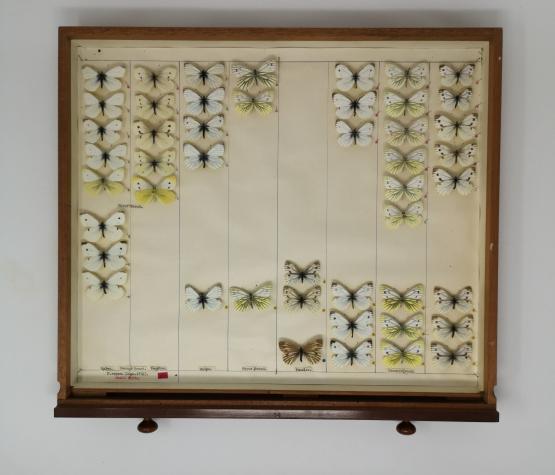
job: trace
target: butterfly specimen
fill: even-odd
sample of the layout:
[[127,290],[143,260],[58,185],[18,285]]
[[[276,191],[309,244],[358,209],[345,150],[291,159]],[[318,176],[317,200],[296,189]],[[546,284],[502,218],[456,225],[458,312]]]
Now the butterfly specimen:
[[466,111],[470,108],[473,94],[472,89],[468,88],[460,92],[456,93],[446,89],[439,90],[439,95],[443,110],[452,111],[456,109],[463,111]]
[[85,167],[82,171],[82,177],[85,183],[83,188],[90,193],[94,194],[98,194],[102,192],[106,192],[112,195],[120,193],[125,190],[125,186],[121,183],[124,178],[124,168],[119,168],[113,171],[107,176],[103,176]]
[[169,204],[175,201],[176,199],[175,189],[177,184],[177,177],[174,175],[163,178],[158,184],[152,183],[141,177],[137,176],[133,177],[132,185],[135,192],[134,195],[137,202],[142,205],[156,202],[160,202],[164,204]]
[[402,321],[388,314],[382,314],[379,320],[381,324],[382,334],[387,338],[396,338],[404,336],[412,340],[416,339],[422,336],[424,321],[424,317],[422,313],[415,314],[406,320]]
[[474,138],[477,134],[476,128],[478,121],[478,115],[472,112],[460,120],[458,119],[454,119],[444,115],[435,116],[435,126],[438,131],[438,136],[442,139],[447,140],[451,140],[455,138],[459,138],[463,140],[468,140]]
[[365,340],[358,344],[356,347],[352,348],[343,343],[333,339],[330,341],[331,359],[335,365],[343,367],[349,365],[369,366],[373,359],[372,351],[373,349],[373,345],[371,340]]
[[472,166],[464,170],[457,175],[453,175],[449,172],[441,168],[433,168],[433,179],[436,185],[435,187],[437,192],[441,195],[449,195],[454,189],[461,195],[465,196],[471,193],[474,189],[473,179],[476,173],[475,167]]
[[385,165],[386,170],[393,174],[408,173],[412,175],[417,174],[423,171],[425,167],[426,153],[426,149],[422,148],[415,149],[408,153],[404,154],[394,149],[389,148],[384,151]]
[[184,116],[184,126],[186,130],[185,138],[195,140],[201,138],[214,140],[219,139],[224,135],[222,128],[224,124],[224,118],[222,115],[218,115],[205,122],[197,120],[189,116]]
[[236,311],[261,310],[267,309],[272,303],[272,282],[265,282],[251,291],[236,287],[230,287],[230,294],[234,304]]
[[340,93],[335,93],[331,96],[336,109],[336,117],[343,119],[348,119],[354,116],[364,119],[372,117],[373,111],[373,106],[376,100],[376,94],[373,90],[358,98],[352,99]]
[[384,99],[386,113],[393,118],[409,115],[413,117],[418,117],[426,112],[426,103],[428,99],[428,95],[427,91],[422,90],[413,94],[409,97],[405,97],[401,95],[391,92],[386,93]]
[[456,310],[461,312],[471,310],[472,308],[472,301],[473,295],[472,288],[468,286],[461,289],[455,295],[445,289],[440,287],[435,287],[433,292],[436,304],[443,311]]
[[457,337],[461,339],[466,339],[472,334],[473,320],[473,315],[466,315],[455,321],[453,321],[441,315],[433,315],[431,323],[434,330],[436,332],[443,338],[453,338]]
[[385,198],[394,202],[397,202],[403,199],[407,199],[408,201],[413,202],[421,199],[423,195],[423,191],[425,180],[423,173],[414,177],[405,183],[392,176],[386,175],[384,178],[384,194]]
[[138,116],[146,120],[149,120],[153,118],[168,119],[175,114],[176,101],[175,94],[167,94],[158,98],[154,98],[143,95],[137,95],[135,98],[135,109]]
[[452,366],[456,364],[463,365],[470,363],[472,356],[472,344],[469,342],[462,344],[452,351],[449,347],[438,342],[433,342],[431,345],[431,351],[433,355],[433,360],[443,365],[448,365]]
[[122,111],[121,107],[124,102],[124,94],[120,92],[113,95],[105,99],[99,99],[92,94],[86,92],[84,95],[85,115],[90,118],[95,118],[100,115],[104,117],[115,118],[121,115]]
[[101,278],[94,274],[89,272],[83,272],[82,277],[85,284],[85,294],[93,300],[99,300],[100,298],[107,297],[113,300],[116,300],[122,297],[126,294],[125,288],[123,286],[127,281],[127,273],[119,271],[113,274],[109,278],[105,279]]
[[199,168],[204,168],[217,169],[222,167],[225,163],[223,158],[224,152],[224,144],[215,144],[210,149],[205,152],[200,152],[194,145],[187,143],[184,146],[185,165],[188,169],[195,170]]
[[168,120],[157,126],[152,125],[148,125],[140,121],[134,123],[133,128],[137,137],[137,145],[142,148],[149,148],[155,145],[161,148],[166,148],[174,144],[174,135],[176,131],[176,123]]
[[118,79],[123,77],[125,73],[125,67],[117,66],[105,71],[103,70],[96,70],[89,66],[87,66],[82,69],[82,74],[85,81],[85,89],[89,91],[95,91],[99,88],[114,91],[121,87],[121,81]]
[[202,68],[190,63],[185,63],[184,68],[185,80],[190,84],[194,86],[202,85],[203,86],[207,86],[211,88],[217,88],[221,86],[223,82],[222,76],[224,72],[224,65],[221,63],[216,64],[208,68]]
[[266,115],[273,111],[273,95],[272,91],[263,91],[254,96],[248,94],[240,91],[235,91],[233,94],[233,100],[235,104],[235,110],[240,113],[246,115],[253,112],[257,112],[262,115]]
[[252,68],[239,64],[232,65],[231,70],[232,74],[237,77],[237,87],[243,90],[247,90],[254,86],[267,88],[274,87],[277,83],[277,77],[276,73],[277,67],[277,61],[272,59],[265,62],[256,68]]
[[362,90],[363,91],[368,91],[374,87],[375,66],[373,63],[369,63],[361,68],[358,72],[354,72],[347,66],[343,64],[337,64],[335,68],[335,75],[337,80],[336,84],[338,89],[342,91],[348,91],[353,88]]
[[123,144],[119,144],[110,150],[103,150],[91,143],[87,143],[85,146],[86,163],[89,168],[96,170],[109,167],[114,170],[122,167],[126,164],[124,158],[127,154],[127,145]]
[[108,249],[100,249],[91,243],[85,243],[81,245],[82,252],[85,257],[83,265],[88,271],[95,271],[101,268],[108,268],[112,270],[118,270],[124,267],[127,263],[124,257],[127,252],[127,244],[124,242],[117,242]]
[[175,150],[171,149],[170,150],[166,150],[155,156],[151,156],[142,150],[136,150],[134,154],[135,165],[134,170],[136,173],[142,176],[149,176],[154,173],[163,176],[174,174],[176,170],[174,163],[175,163],[176,154]]
[[186,104],[185,111],[190,114],[197,116],[204,114],[218,114],[222,112],[223,108],[223,104],[222,102],[225,96],[225,90],[222,88],[218,88],[205,95],[200,94],[190,89],[184,89],[184,96]]
[[125,224],[125,213],[121,212],[116,212],[104,220],[95,217],[88,213],[84,213],[80,215],[80,219],[81,225],[85,228],[83,232],[83,239],[92,242],[96,242],[103,238],[112,241],[120,240],[123,235],[123,232],[120,227]]
[[420,118],[406,126],[398,122],[390,120],[385,122],[386,141],[392,145],[401,145],[405,144],[414,145],[418,145],[424,143],[426,139],[426,133],[428,129],[428,122],[427,118]]
[[371,309],[367,309],[358,314],[353,320],[338,311],[331,311],[329,317],[331,325],[331,328],[338,336],[343,337],[349,336],[355,339],[355,335],[363,337],[369,336],[373,330],[373,325],[374,315]]
[[331,289],[333,297],[333,303],[343,310],[349,306],[352,308],[367,309],[372,303],[372,295],[374,291],[374,287],[371,282],[367,282],[361,285],[356,291],[352,291],[338,282],[333,282],[331,285]]
[[188,310],[195,311],[207,309],[212,311],[220,309],[222,306],[222,294],[223,292],[221,284],[215,284],[205,292],[198,291],[190,285],[186,285],[185,290],[185,304]]
[[304,268],[297,266],[294,262],[287,260],[284,265],[286,282],[290,284],[302,284],[306,283],[313,284],[317,284],[320,280],[320,274],[321,266],[319,261],[315,261]]
[[374,124],[371,121],[363,124],[357,128],[351,128],[345,121],[336,121],[336,131],[339,133],[338,140],[339,145],[346,147],[353,145],[367,146],[370,144],[374,128]]
[[468,166],[474,163],[476,155],[477,155],[478,147],[476,143],[469,143],[459,148],[453,148],[444,144],[435,144],[434,149],[437,155],[438,155],[445,165],[450,167],[455,165]]
[[283,288],[284,304],[287,309],[291,311],[296,311],[304,309],[312,311],[317,311],[320,307],[320,302],[321,290],[320,286],[315,286],[309,289],[305,292],[300,292],[289,286],[284,286]]
[[389,341],[386,340],[382,342],[383,360],[384,364],[388,367],[405,366],[413,367],[421,365],[423,362],[423,356],[424,348],[422,339],[411,342],[405,346],[399,346]]
[[423,284],[418,284],[402,292],[401,292],[388,285],[381,285],[382,300],[384,308],[388,311],[392,311],[402,309],[412,312],[423,308],[424,288]]
[[168,92],[176,89],[176,83],[177,73],[176,68],[172,66],[162,68],[161,70],[152,70],[142,67],[135,68],[134,73],[137,84],[137,88],[144,92],[149,92],[153,91],[160,92]]
[[422,221],[423,217],[424,205],[422,201],[416,201],[418,202],[411,203],[404,209],[398,207],[392,204],[387,204],[384,208],[385,222],[390,228],[397,229],[401,224],[405,224],[411,227],[417,227]]
[[122,122],[119,120],[114,120],[105,125],[101,125],[90,119],[86,119],[83,123],[84,137],[85,141],[89,143],[93,143],[105,141],[110,144],[112,144],[119,140],[120,136],[119,132],[122,127]]
[[439,66],[439,70],[441,78],[441,83],[446,86],[450,87],[461,84],[459,85],[467,86],[471,84],[473,79],[473,76],[475,68],[473,64],[467,64],[458,69],[449,65],[443,64]]
[[278,346],[282,353],[283,362],[289,365],[294,364],[297,360],[301,363],[317,364],[321,361],[323,344],[323,340],[321,336],[316,336],[307,341],[304,345],[300,345],[293,340],[285,339],[280,339]]
[[385,67],[385,72],[392,87],[396,89],[400,89],[404,87],[408,87],[417,89],[421,87],[426,83],[427,77],[427,65],[424,63],[415,64],[405,69],[401,66],[393,63],[387,63]]

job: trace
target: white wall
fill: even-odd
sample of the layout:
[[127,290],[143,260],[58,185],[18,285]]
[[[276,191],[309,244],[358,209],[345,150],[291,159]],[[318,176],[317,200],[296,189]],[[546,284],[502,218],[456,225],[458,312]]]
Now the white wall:
[[[0,385],[0,472],[5,475],[34,474],[220,474],[343,473],[436,474],[554,474],[555,466],[552,446],[555,438],[553,350],[547,348],[555,343],[554,311],[546,305],[555,292],[553,184],[555,177],[554,105],[555,59],[553,40],[555,9],[552,1],[467,0],[463,1],[289,0],[160,0],[138,1],[0,0],[0,211],[0,370],[4,380]],[[402,437],[395,432],[393,421],[161,420],[159,432],[149,436],[137,433],[135,420],[53,419],[56,390],[56,281],[57,27],[61,25],[264,26],[497,26],[505,27],[500,266],[499,396],[500,424],[456,423],[418,423],[416,437]]]

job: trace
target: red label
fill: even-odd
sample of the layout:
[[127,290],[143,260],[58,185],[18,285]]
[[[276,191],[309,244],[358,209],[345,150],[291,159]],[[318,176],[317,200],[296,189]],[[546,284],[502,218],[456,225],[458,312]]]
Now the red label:
[[163,371],[165,372],[158,372],[157,375],[157,379],[168,379],[169,376],[167,371]]

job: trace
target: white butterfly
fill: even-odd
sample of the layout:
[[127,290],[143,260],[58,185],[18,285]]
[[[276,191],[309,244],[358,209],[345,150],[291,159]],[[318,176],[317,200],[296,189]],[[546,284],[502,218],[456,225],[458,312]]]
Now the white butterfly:
[[457,119],[453,119],[444,115],[435,116],[435,125],[438,132],[438,136],[442,139],[447,140],[451,140],[457,137],[463,140],[468,140],[473,138],[478,134],[476,129],[478,121],[478,115],[474,113],[466,115],[462,120]]
[[94,194],[98,194],[105,191],[111,195],[118,194],[125,191],[125,186],[121,183],[125,178],[124,168],[119,168],[113,171],[107,176],[101,175],[85,167],[82,171],[82,176],[84,183],[84,189],[90,193]]
[[384,176],[384,194],[385,198],[393,202],[397,202],[403,199],[406,199],[411,202],[417,201],[421,199],[423,195],[423,191],[425,183],[425,178],[423,174],[411,178],[408,182],[404,183],[392,176],[388,175]]
[[224,144],[214,144],[208,151],[204,152],[199,151],[195,146],[187,142],[184,146],[185,165],[188,169],[195,170],[201,168],[220,169],[225,163],[223,158],[224,152]]
[[122,127],[122,122],[119,120],[114,120],[105,125],[101,125],[90,119],[87,119],[83,121],[84,137],[85,141],[89,143],[105,142],[109,144],[113,144],[119,140],[120,136],[119,132]]
[[372,309],[367,309],[358,314],[354,319],[351,319],[337,311],[331,311],[329,315],[332,330],[339,336],[343,338],[349,336],[354,339],[356,335],[361,337],[365,337],[371,335],[373,330],[373,325],[374,315]]
[[247,90],[254,86],[268,88],[274,87],[277,83],[277,77],[276,73],[277,67],[277,60],[272,59],[263,63],[256,68],[252,68],[239,64],[233,64],[231,68],[232,73],[238,78],[236,86],[243,90]]
[[85,286],[85,294],[93,300],[99,300],[100,298],[107,297],[113,300],[116,300],[122,297],[127,293],[123,286],[127,281],[127,273],[123,272],[117,272],[113,274],[107,279],[103,279],[89,272],[83,272],[82,276]]
[[372,303],[372,296],[375,288],[371,282],[367,282],[361,285],[356,291],[352,291],[338,282],[333,282],[331,285],[331,289],[333,296],[333,303],[343,310],[350,305],[353,309],[357,307],[360,309],[367,309]]
[[220,114],[223,110],[223,106],[222,102],[225,96],[225,90],[222,88],[218,88],[205,95],[202,95],[190,89],[184,89],[184,96],[186,104],[185,109],[186,112],[193,115],[198,116],[202,114]]
[[255,95],[251,95],[247,93],[235,90],[232,97],[235,104],[235,110],[239,113],[245,115],[251,114],[251,113],[256,111],[261,115],[267,115],[273,111],[273,100],[274,96],[272,90],[265,90]]
[[385,125],[386,139],[392,145],[404,145],[402,144],[418,145],[424,143],[426,139],[426,133],[428,129],[428,119],[424,117],[419,119],[406,126],[398,122],[390,120],[386,121]]
[[452,350],[448,347],[438,342],[433,342],[431,345],[431,351],[433,355],[433,360],[440,364],[453,366],[454,365],[465,365],[471,362],[472,358],[472,344],[469,342],[462,344],[454,350]]
[[441,315],[433,315],[431,323],[434,330],[436,332],[443,338],[453,338],[457,337],[463,339],[470,337],[472,333],[473,321],[473,315],[466,315],[455,321],[452,321]]
[[372,117],[373,111],[373,107],[376,101],[376,94],[373,90],[358,98],[352,99],[340,93],[335,93],[331,96],[336,109],[336,117],[343,119],[348,119],[354,116],[364,119]]
[[167,94],[157,98],[153,98],[143,95],[137,95],[135,98],[135,109],[138,116],[149,121],[151,118],[168,119],[175,115],[176,100],[175,94]]
[[387,204],[384,208],[385,221],[388,226],[394,229],[398,228],[401,224],[405,224],[411,227],[415,227],[422,223],[424,208],[423,201],[416,201],[418,202],[411,203],[404,209],[398,207],[392,204]]
[[442,84],[446,86],[451,87],[460,84],[464,86],[469,86],[472,82],[475,68],[473,64],[468,64],[464,65],[461,69],[457,69],[449,65],[443,64],[439,66],[439,70]]
[[473,94],[472,89],[468,88],[459,93],[455,93],[449,90],[445,89],[439,90],[440,101],[444,110],[451,111],[457,109],[462,111],[466,111],[470,108]]
[[422,336],[424,324],[424,317],[422,313],[419,313],[410,317],[404,321],[402,321],[391,315],[386,314],[382,314],[379,319],[382,329],[382,334],[386,337],[391,339],[395,338],[406,337],[411,340],[419,338]]
[[220,63],[214,65],[208,68],[201,68],[191,63],[185,63],[184,66],[185,80],[190,84],[194,86],[200,85],[207,86],[211,88],[216,88],[221,86],[223,82],[222,76],[224,72],[224,65]]
[[397,64],[391,63],[387,63],[385,67],[386,76],[387,76],[392,87],[399,89],[404,87],[408,87],[417,89],[421,87],[426,83],[427,77],[427,67],[426,63],[419,63],[411,66],[406,69]]
[[231,287],[229,292],[234,303],[234,307],[237,311],[260,310],[268,309],[272,302],[272,289],[273,287],[271,282],[265,282],[251,291],[236,287]]
[[408,114],[414,117],[420,117],[426,110],[426,105],[428,98],[428,93],[424,89],[413,94],[409,97],[405,97],[392,92],[386,93],[384,99],[386,113],[392,117],[406,116]]
[[176,89],[176,84],[177,72],[175,67],[171,66],[167,66],[159,70],[152,70],[142,67],[135,68],[134,73],[137,84],[137,88],[145,92],[149,92],[153,90],[161,92],[168,92]]
[[85,153],[87,157],[86,162],[88,167],[95,170],[105,167],[109,167],[114,170],[122,167],[126,164],[124,159],[127,154],[127,144],[120,144],[109,150],[102,150],[94,144],[88,143],[85,146]]
[[203,310],[206,309],[214,311],[220,309],[223,303],[221,298],[223,292],[221,284],[215,284],[205,292],[200,292],[190,285],[186,285],[185,290],[185,304],[188,310],[193,311]]
[[476,143],[469,143],[456,149],[444,144],[435,144],[434,149],[436,153],[443,161],[445,165],[450,167],[458,164],[462,166],[468,166],[473,164],[477,155],[478,147]]
[[121,107],[124,102],[124,94],[120,92],[113,95],[105,99],[99,99],[91,93],[85,92],[84,95],[85,113],[86,117],[95,118],[100,115],[111,118],[115,118],[121,115],[122,111]]
[[136,144],[142,148],[149,148],[155,145],[162,149],[170,147],[174,143],[176,130],[176,123],[168,120],[157,126],[152,125],[148,125],[141,121],[136,122],[133,124],[133,128],[137,137]]
[[365,340],[358,344],[356,347],[352,348],[336,340],[330,340],[331,359],[335,365],[342,367],[348,365],[369,366],[373,360],[373,345],[371,340]]
[[363,91],[368,91],[374,87],[375,66],[372,62],[363,67],[357,72],[353,73],[350,68],[343,64],[337,64],[335,68],[335,74],[337,81],[337,88],[342,91],[348,91],[353,88],[357,88]]
[[367,146],[370,144],[374,128],[374,125],[371,121],[363,124],[357,128],[351,128],[345,121],[336,121],[336,129],[339,135],[338,140],[339,146],[348,147],[352,145]]
[[135,163],[136,163],[134,171],[142,176],[149,176],[154,173],[165,176],[175,173],[176,169],[174,164],[176,156],[176,150],[170,149],[164,151],[156,156],[152,156],[141,150],[136,150],[134,154]]
[[443,196],[450,194],[455,189],[460,195],[465,196],[471,193],[474,189],[473,179],[476,173],[475,167],[474,166],[465,169],[457,175],[453,175],[449,172],[441,168],[433,168],[433,177],[435,184],[436,191]]
[[120,227],[125,224],[125,213],[121,212],[116,212],[104,220],[98,219],[87,212],[80,215],[80,221],[82,226],[84,226],[83,239],[92,242],[96,242],[103,238],[109,241],[115,241],[121,239],[123,232]]
[[81,245],[82,252],[85,257],[83,265],[88,271],[95,271],[101,268],[108,268],[112,270],[118,270],[124,267],[127,263],[125,256],[127,252],[127,243],[123,242],[117,242],[108,249],[100,249],[91,243],[85,243]]
[[199,121],[189,116],[184,116],[184,126],[186,130],[185,138],[195,140],[200,138],[205,139],[217,140],[223,137],[224,133],[222,129],[224,122],[224,116],[218,115],[205,122]]
[[425,162],[427,153],[425,148],[420,148],[413,150],[406,154],[403,154],[397,150],[389,148],[384,151],[385,165],[386,170],[396,175],[404,172],[413,175],[422,172],[425,167]]
[[117,66],[105,71],[103,70],[96,70],[89,66],[87,66],[82,69],[82,74],[85,81],[85,89],[89,91],[95,91],[99,88],[104,89],[105,88],[110,91],[115,91],[121,87],[121,82],[119,79],[125,75],[125,69],[121,66]]
[[315,261],[307,266],[306,268],[301,268],[291,261],[286,261],[284,265],[286,282],[290,284],[303,284],[307,282],[311,284],[317,284],[320,280],[320,274],[321,266],[319,261]]
[[284,304],[287,309],[291,311],[296,311],[306,309],[312,311],[317,311],[320,307],[320,302],[321,290],[320,286],[315,286],[302,293],[289,286],[284,286],[283,288]]
[[454,310],[464,312],[472,309],[472,303],[473,295],[472,288],[468,286],[461,289],[456,294],[452,294],[444,288],[439,287],[435,287],[433,292],[434,294],[435,302],[440,309],[445,312],[447,311]]

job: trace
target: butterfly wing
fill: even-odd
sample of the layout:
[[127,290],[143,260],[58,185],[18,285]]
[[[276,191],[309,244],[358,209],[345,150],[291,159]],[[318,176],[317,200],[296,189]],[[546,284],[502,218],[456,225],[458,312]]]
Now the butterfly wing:
[[315,311],[319,310],[320,306],[321,286],[315,286],[310,289],[304,294],[304,303],[303,307],[305,307],[311,311]]
[[272,282],[265,282],[258,287],[252,294],[252,303],[255,308],[259,310],[263,310],[267,308],[271,305],[272,301]]
[[458,292],[455,297],[455,306],[456,310],[461,311],[468,311],[472,309],[473,301],[473,293],[471,287],[465,287]]
[[445,196],[451,193],[457,186],[456,180],[454,178],[448,171],[441,168],[433,168],[433,179],[435,183],[435,189],[440,195]]
[[456,185],[456,188],[459,194],[465,196],[471,193],[474,189],[474,185],[473,180],[476,172],[474,167],[469,167],[461,172],[458,177]]
[[403,296],[403,302],[402,304],[405,309],[412,312],[421,309],[423,306],[424,291],[424,287],[422,284],[418,284],[406,290]]
[[358,107],[356,111],[357,116],[363,119],[370,118],[373,113],[373,107],[376,101],[377,94],[373,91],[369,91],[358,99]]
[[273,93],[270,91],[263,91],[256,96],[254,103],[254,108],[258,113],[262,115],[266,115],[273,111]]
[[346,96],[340,93],[334,93],[332,96],[332,100],[336,108],[336,117],[343,119],[350,119],[353,115],[354,109],[353,104],[353,100]]
[[340,120],[336,122],[336,130],[338,134],[338,144],[344,147],[350,147],[354,142],[354,138],[353,131],[349,125],[345,122]]
[[407,85],[408,86],[414,89],[417,89],[425,85],[427,78],[427,67],[426,63],[419,63],[412,66],[408,69],[406,77]]
[[345,337],[351,331],[352,325],[350,320],[338,311],[331,311],[329,315],[330,325],[331,323],[331,328],[337,335],[341,337]]
[[116,272],[106,280],[106,287],[105,292],[106,296],[113,300],[121,299],[126,293],[124,286],[127,281],[127,273],[123,272]]
[[368,91],[374,87],[374,80],[376,68],[374,63],[370,63],[361,68],[358,74],[358,78],[355,84],[355,88],[356,87],[363,91]]
[[447,145],[443,144],[434,144],[434,150],[446,166],[450,167],[455,165],[459,160],[459,155],[458,151],[453,149]]
[[357,129],[355,139],[356,144],[362,146],[367,146],[370,144],[373,132],[374,126],[373,122],[367,122],[362,125]]
[[321,360],[323,344],[323,341],[321,337],[314,337],[306,343],[303,347],[303,352],[305,357],[310,364],[318,364]]
[[463,66],[459,72],[459,76],[458,79],[459,83],[463,85],[464,86],[468,86],[472,84],[473,76],[475,68],[476,67],[472,64],[467,64]]
[[83,101],[85,106],[84,108],[85,116],[91,118],[95,118],[102,113],[102,109],[100,105],[100,100],[95,96],[89,92],[85,92],[83,97]]
[[134,176],[132,180],[132,186],[135,192],[134,195],[137,202],[142,205],[145,205],[153,202],[157,199],[155,194],[155,190],[151,183],[143,178],[138,176]]
[[385,68],[385,72],[391,86],[396,89],[400,89],[407,84],[406,73],[405,69],[398,65],[393,63],[386,63]]
[[458,127],[457,123],[450,118],[444,115],[440,115],[435,117],[435,121],[434,121],[436,128],[438,131],[438,136],[442,139],[450,141],[456,137],[458,133]]
[[279,348],[282,353],[282,358],[285,364],[291,365],[297,360],[299,356],[301,351],[301,347],[295,342],[291,340],[285,339],[281,339],[278,344]]
[[336,84],[338,89],[342,91],[348,91],[353,88],[355,83],[354,76],[352,72],[349,67],[343,64],[337,64],[335,68]]
[[119,270],[123,268],[127,263],[127,262],[124,256],[126,256],[128,247],[127,243],[123,242],[117,242],[110,247],[107,252],[107,256],[106,263],[107,267],[113,270]]
[[201,69],[195,65],[191,63],[185,63],[184,66],[185,81],[190,84],[194,86],[199,85],[203,80],[203,75]]
[[452,66],[445,64],[439,65],[439,70],[442,84],[448,87],[451,87],[457,84],[458,80],[458,73]]
[[386,93],[384,100],[386,113],[390,116],[395,118],[409,114],[414,117],[419,117],[426,111],[427,91],[418,91],[409,98],[403,97],[393,92]]
[[206,293],[205,297],[206,301],[205,305],[207,309],[214,311],[220,309],[222,305],[222,298],[223,290],[221,284],[216,284],[210,288]]
[[463,140],[469,140],[473,138],[478,134],[476,129],[478,121],[478,115],[474,113],[465,116],[459,126],[458,131],[458,136]]
[[195,170],[204,164],[201,159],[201,152],[193,145],[187,142],[184,146],[184,154],[185,158],[184,163],[188,169]]
[[373,284],[371,282],[367,282],[360,286],[358,290],[354,292],[354,296],[353,307],[355,306],[360,309],[364,309],[368,307],[372,304],[372,298],[374,290]]
[[284,304],[287,310],[293,311],[301,309],[301,304],[300,306],[301,298],[301,294],[299,293],[293,288],[289,286],[284,286],[283,289]]
[[351,302],[352,296],[351,291],[338,282],[332,282],[331,289],[333,297],[333,303],[342,309],[345,309]]
[[335,365],[341,367],[348,365],[352,365],[354,361],[354,354],[352,357],[351,350],[347,346],[340,342],[336,340],[331,340],[330,345],[331,354],[331,358]]
[[186,285],[185,290],[185,305],[187,309],[193,312],[200,310],[202,307],[201,295],[195,288],[190,285]]
[[403,327],[397,319],[391,315],[387,314],[381,314],[380,319],[382,334],[387,338],[397,338],[403,334]]
[[95,301],[100,299],[104,294],[101,284],[102,282],[100,278],[93,274],[89,272],[82,272],[82,278],[85,285],[85,294],[90,298]]
[[200,95],[194,91],[190,89],[185,89],[183,92],[186,104],[185,107],[185,111],[190,114],[197,116],[201,115],[204,111],[202,99]]
[[224,144],[215,144],[208,150],[207,155],[207,164],[209,168],[213,169],[217,169],[221,168],[224,164],[224,159],[222,158],[224,154]]
[[222,88],[217,88],[208,94],[207,99],[205,106],[206,113],[213,115],[214,114],[218,114],[222,112],[223,106],[222,102],[225,96],[225,90]]

